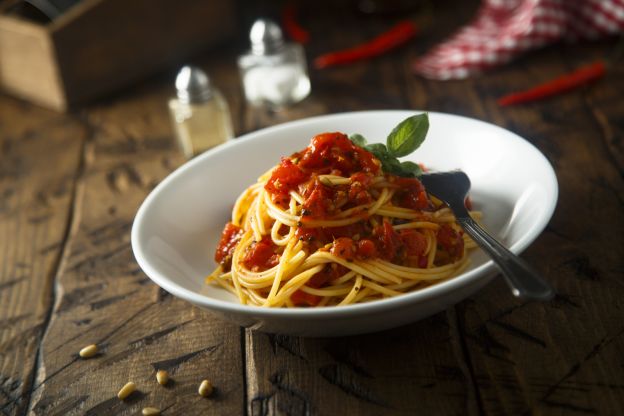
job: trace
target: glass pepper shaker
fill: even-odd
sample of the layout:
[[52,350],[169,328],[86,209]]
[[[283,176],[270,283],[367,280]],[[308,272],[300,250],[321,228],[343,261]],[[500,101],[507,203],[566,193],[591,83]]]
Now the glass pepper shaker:
[[177,96],[169,100],[169,109],[177,141],[186,158],[190,158],[208,149],[231,139],[233,135],[233,129],[228,105],[220,91],[212,84],[206,73],[197,67],[185,66],[178,73],[175,83]]
[[281,107],[301,101],[310,94],[310,83],[303,48],[298,44],[284,42],[281,29],[273,21],[266,19],[259,19],[253,25],[250,32],[251,51],[239,57],[238,62],[247,101],[254,105],[264,105],[275,108]]

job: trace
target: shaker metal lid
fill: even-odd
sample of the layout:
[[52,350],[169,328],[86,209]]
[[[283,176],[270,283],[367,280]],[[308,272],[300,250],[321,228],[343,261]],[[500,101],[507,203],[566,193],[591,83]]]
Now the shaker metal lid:
[[178,99],[184,103],[200,103],[211,99],[213,92],[212,84],[207,74],[197,67],[187,65],[182,68],[177,75],[175,83]]
[[269,19],[257,19],[250,29],[251,52],[257,55],[262,55],[275,53],[280,51],[284,47],[284,42],[282,32],[280,28],[276,23]]

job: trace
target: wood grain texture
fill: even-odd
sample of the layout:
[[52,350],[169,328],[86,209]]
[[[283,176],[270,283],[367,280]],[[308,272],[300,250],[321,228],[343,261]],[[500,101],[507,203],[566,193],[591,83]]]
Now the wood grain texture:
[[53,300],[54,282],[66,236],[84,132],[79,123],[66,117],[25,106],[16,100],[0,97],[0,219],[0,414],[18,414],[25,411],[38,357],[40,342],[49,320]]
[[[624,62],[614,62],[604,80],[587,88],[543,102],[508,108],[497,107],[496,98],[510,91],[525,88],[611,53],[615,41],[547,48],[483,76],[463,81],[433,82],[414,77],[410,72],[410,60],[461,22],[475,3],[467,3],[451,14],[437,3],[417,19],[436,23],[422,42],[371,62],[311,73],[313,92],[304,102],[278,113],[245,105],[234,61],[244,42],[214,51],[197,61],[227,96],[238,135],[263,127],[319,114],[372,109],[409,108],[455,113],[489,121],[518,133],[542,151],[555,167],[560,185],[559,203],[549,227],[523,255],[558,288],[559,295],[546,305],[515,300],[502,281],[496,280],[478,293],[446,311],[410,325],[376,334],[330,339],[309,339],[259,333],[222,322],[157,288],[137,266],[128,243],[134,213],[148,192],[183,161],[172,141],[166,106],[174,73],[150,80],[114,99],[64,118],[0,96],[0,415],[80,415],[136,414],[147,405],[163,409],[165,414],[318,415],[349,414],[376,415],[443,414],[529,415],[624,414],[624,381],[622,307],[624,264],[624,122]],[[327,16],[305,1],[302,19],[317,41],[309,45],[308,57],[369,38],[395,19],[357,16],[350,7],[337,3]],[[201,379],[209,378],[216,387],[215,397],[204,399],[196,394]],[[129,380],[136,382],[139,391],[122,403],[114,395]],[[90,343],[98,343],[101,352],[90,360],[79,359],[76,352]],[[169,371],[173,382],[164,388],[156,383],[155,372],[161,368]]]
[[[238,327],[215,321],[206,314],[171,296],[154,285],[143,275],[133,258],[129,243],[130,230],[135,212],[146,195],[170,170],[181,162],[168,131],[169,127],[165,104],[167,90],[94,109],[83,118],[90,134],[82,156],[83,168],[79,176],[69,241],[61,262],[55,308],[42,348],[42,361],[35,383],[31,410],[35,415],[72,414],[104,415],[111,414],[136,414],[143,407],[154,406],[174,414],[183,414],[188,411],[212,414],[238,414],[242,408],[243,377]],[[201,399],[196,390],[203,378],[211,379],[217,389],[211,399]],[[115,394],[128,381],[135,382],[139,390],[122,403]],[[99,355],[87,360],[77,357],[77,351],[92,342],[100,347]],[[156,383],[155,372],[160,369],[167,369],[173,379],[166,389]]]
[[298,414],[302,415],[331,414],[393,415],[430,414],[478,414],[475,392],[468,369],[463,364],[464,360],[456,331],[449,322],[447,314],[441,313],[415,324],[377,334],[331,339],[310,339],[247,332],[248,384],[248,415]]
[[[522,303],[512,300],[503,284],[499,281],[457,307],[471,365],[479,387],[478,393],[486,414],[617,414],[622,413],[624,404],[621,399],[623,371],[618,353],[624,346],[624,326],[621,321],[621,300],[624,243],[620,237],[624,228],[621,197],[624,186],[622,179],[621,144],[614,138],[622,136],[621,116],[624,112],[624,106],[613,98],[624,90],[619,71],[615,70],[601,83],[574,94],[517,108],[501,109],[483,99],[485,116],[525,137],[543,151],[556,168],[560,187],[559,205],[545,233],[527,251],[525,257],[557,287],[559,295],[549,304]],[[534,54],[514,67],[501,71],[490,79],[480,79],[466,83],[475,92],[466,96],[479,97],[479,91],[493,91],[492,85],[513,85],[511,89],[522,89],[602,56],[606,52],[586,49],[583,58],[570,63],[553,50]],[[474,102],[473,110],[481,106]]]

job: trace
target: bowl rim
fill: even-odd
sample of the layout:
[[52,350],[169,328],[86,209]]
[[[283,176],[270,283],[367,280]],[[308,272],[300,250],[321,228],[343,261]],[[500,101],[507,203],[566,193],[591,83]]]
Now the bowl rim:
[[[162,189],[192,167],[203,162],[207,158],[230,147],[249,140],[254,140],[255,136],[268,134],[307,124],[356,116],[393,115],[410,114],[426,112],[421,110],[368,110],[346,112],[314,116],[290,121],[250,132],[215,148],[209,150],[191,160],[184,163],[164,178],[149,194],[142,203],[135,216],[131,232],[131,247],[139,266],[152,281],[173,295],[197,305],[223,312],[233,312],[258,318],[300,318],[347,317],[364,313],[370,314],[409,306],[417,303],[431,300],[460,289],[476,281],[489,278],[495,269],[493,261],[489,260],[477,267],[445,281],[423,289],[398,296],[365,303],[317,308],[296,307],[292,308],[271,308],[237,303],[213,298],[182,287],[153,267],[147,259],[140,241],[147,213]],[[545,170],[544,184],[552,190],[552,198],[546,201],[548,205],[544,207],[542,221],[532,225],[516,242],[509,247],[510,251],[519,254],[525,249],[539,236],[551,219],[557,204],[559,190],[555,172],[549,161],[537,147],[514,132],[482,120],[454,114],[426,111],[430,115],[455,118],[483,125],[489,129],[499,130],[503,132],[506,140],[512,140],[534,152],[536,157],[540,159]]]

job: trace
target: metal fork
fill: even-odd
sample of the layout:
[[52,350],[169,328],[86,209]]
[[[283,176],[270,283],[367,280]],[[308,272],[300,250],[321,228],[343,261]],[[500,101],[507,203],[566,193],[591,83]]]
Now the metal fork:
[[497,264],[515,296],[530,300],[551,300],[556,293],[549,283],[545,280],[524,261],[507,249],[478,225],[470,216],[465,206],[465,200],[471,185],[470,180],[464,172],[458,170],[448,172],[424,174],[419,178],[429,193],[446,203],[453,212],[458,222],[463,228]]

